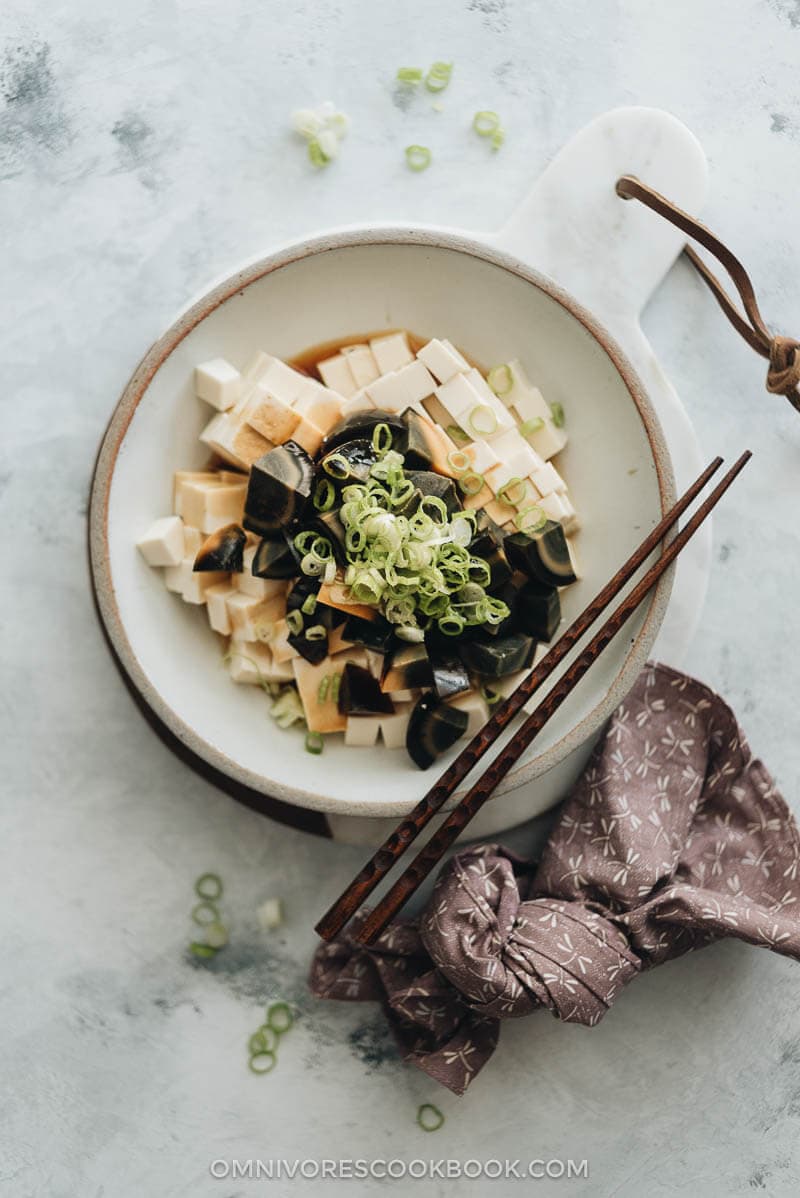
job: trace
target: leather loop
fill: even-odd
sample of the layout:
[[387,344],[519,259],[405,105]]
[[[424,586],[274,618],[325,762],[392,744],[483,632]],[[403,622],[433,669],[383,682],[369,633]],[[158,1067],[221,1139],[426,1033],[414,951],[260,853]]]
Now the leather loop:
[[616,192],[623,199],[636,199],[681,230],[715,256],[731,278],[739,295],[744,312],[739,309],[716,276],[690,245],[684,251],[712,293],[731,324],[750,346],[770,363],[766,384],[768,392],[784,395],[796,410],[800,410],[800,342],[770,332],[761,315],[750,278],[742,263],[708,228],[660,194],[633,176],[623,176],[617,181]]

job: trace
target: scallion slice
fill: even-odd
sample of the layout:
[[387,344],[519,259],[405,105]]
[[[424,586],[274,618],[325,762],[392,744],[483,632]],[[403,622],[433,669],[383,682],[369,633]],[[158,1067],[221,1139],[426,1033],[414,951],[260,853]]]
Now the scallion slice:
[[555,428],[560,428],[564,426],[565,422],[565,417],[563,405],[559,402],[554,402],[550,404],[551,417]]
[[220,915],[217,907],[213,901],[209,900],[204,900],[194,905],[190,914],[193,922],[202,927],[209,927],[219,921]]
[[497,491],[497,498],[510,506],[518,507],[522,505],[527,495],[527,480],[519,477],[513,477]]
[[277,1063],[277,1057],[275,1053],[267,1049],[250,1054],[249,1061],[249,1069],[256,1074],[265,1074],[271,1072],[275,1067]]
[[547,523],[547,516],[541,507],[535,506],[529,506],[517,512],[514,518],[514,522],[519,531],[525,533],[531,533],[539,530]]
[[349,463],[343,454],[332,453],[323,460],[323,467],[330,476],[338,480],[342,480],[348,478],[351,472]]
[[483,487],[485,482],[484,476],[473,471],[458,477],[458,486],[465,495],[472,496],[479,494]]
[[432,1132],[436,1131],[442,1127],[445,1121],[445,1117],[438,1107],[430,1103],[424,1103],[419,1106],[416,1119],[418,1125],[424,1132]]
[[447,454],[447,463],[456,475],[465,474],[471,470],[471,460],[467,453],[462,450],[454,450]]
[[452,440],[458,444],[468,444],[470,440],[465,431],[455,424],[449,424],[445,430]]
[[321,680],[318,687],[317,700],[321,703],[326,701],[331,684],[331,676],[326,674]]
[[220,921],[216,921],[206,926],[205,937],[206,943],[215,950],[217,950],[225,946],[228,942],[229,937],[227,928]]
[[271,1004],[267,1009],[266,1014],[266,1025],[279,1036],[283,1035],[290,1029],[294,1022],[294,1017],[289,1004],[284,1001],[279,1001]]
[[509,365],[503,364],[494,367],[490,370],[487,376],[487,382],[496,395],[501,396],[507,395],[511,391],[514,382],[513,373]]
[[305,630],[305,639],[311,641],[317,641],[325,639],[327,635],[327,629],[321,624],[317,624],[311,626]]
[[500,128],[500,118],[496,112],[489,110],[482,110],[475,113],[472,124],[474,130],[479,136],[486,137],[490,137]]
[[504,128],[500,127],[495,130],[491,136],[491,146],[494,151],[498,150],[503,144],[505,140],[505,133]]
[[416,85],[422,81],[424,73],[421,68],[402,67],[397,70],[396,78],[398,82],[408,85]]
[[205,873],[198,877],[194,885],[195,893],[202,899],[215,901],[220,898],[223,892],[223,885],[219,876],[214,873]]
[[479,691],[481,696],[490,709],[498,704],[502,698],[501,694],[485,686]]
[[305,748],[307,752],[313,755],[319,755],[323,752],[324,744],[324,739],[322,734],[314,731],[310,731],[306,733],[305,744]]
[[544,420],[540,417],[535,417],[522,422],[519,426],[519,432],[526,438],[544,427]]
[[334,505],[336,497],[336,491],[330,479],[322,478],[319,481],[315,489],[313,500],[315,506],[318,511],[325,512],[331,510]]
[[425,77],[425,86],[430,92],[437,93],[444,90],[448,85],[451,78],[453,67],[453,63],[437,61],[433,63]]
[[372,436],[372,446],[375,453],[381,458],[385,456],[391,449],[392,443],[392,434],[389,426],[385,423],[380,423],[375,426]]
[[409,169],[415,172],[422,172],[430,166],[432,159],[432,155],[431,151],[428,147],[416,144],[413,144],[406,147],[405,152],[406,162]]
[[307,150],[309,159],[313,166],[318,169],[326,166],[330,160],[323,148],[318,137],[312,137],[307,144]]
[[288,629],[291,634],[297,636],[303,631],[303,616],[301,611],[295,610],[287,613],[285,618]]
[[209,959],[216,955],[217,950],[210,945],[197,941],[192,941],[189,946],[189,951],[195,956],[202,959]]
[[314,614],[317,604],[317,594],[311,593],[306,597],[301,606],[301,612],[306,615],[310,615]]
[[468,418],[469,427],[476,437],[490,436],[498,430],[498,421],[496,413],[488,404],[478,404],[470,412]]
[[274,1052],[278,1043],[278,1036],[267,1024],[263,1024],[257,1031],[250,1036],[248,1043],[248,1050],[251,1056],[261,1052]]
[[341,672],[337,672],[332,676],[330,688],[330,700],[336,704],[338,701],[341,682]]

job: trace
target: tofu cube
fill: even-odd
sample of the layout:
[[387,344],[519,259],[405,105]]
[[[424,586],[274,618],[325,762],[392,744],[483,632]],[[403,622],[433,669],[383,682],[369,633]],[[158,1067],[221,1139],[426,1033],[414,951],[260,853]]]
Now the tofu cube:
[[488,508],[488,505],[494,502],[494,493],[485,482],[480,491],[472,495],[461,495],[460,498],[462,504],[465,509],[477,509]]
[[287,585],[286,580],[274,579],[263,579],[252,575],[252,565],[258,545],[250,545],[244,550],[243,571],[233,576],[237,589],[243,593],[261,601],[280,595],[286,595]]
[[274,447],[270,441],[265,438],[233,412],[223,412],[214,417],[200,435],[200,441],[224,460],[244,471],[248,470],[256,460]]
[[253,429],[267,440],[275,444],[280,444],[290,439],[301,418],[294,409],[282,399],[268,390],[265,384],[261,383],[254,388],[253,393],[241,413],[242,418]]
[[298,651],[290,644],[288,639],[290,634],[289,629],[284,616],[275,622],[269,644],[271,648],[274,660],[278,664],[289,663],[293,659],[299,657]]
[[448,342],[437,339],[433,339],[417,352],[417,358],[421,360],[436,379],[439,384],[443,384],[447,382],[457,374],[467,372],[470,368],[469,364],[457,350]]
[[207,535],[231,523],[240,523],[243,516],[244,506],[247,490],[247,484],[245,480],[240,483],[231,484],[188,482],[183,484],[181,490],[181,512],[186,523]]
[[578,530],[579,524],[577,513],[566,493],[558,493],[554,492],[542,498],[538,504],[550,519],[558,521],[563,525],[565,532],[571,533]]
[[497,452],[486,442],[482,440],[476,440],[470,444],[464,446],[463,451],[470,461],[472,469],[479,474],[485,474],[500,462]]
[[229,573],[216,571],[206,572],[194,572],[194,556],[184,558],[180,565],[169,567],[165,570],[165,583],[168,590],[181,594],[182,599],[189,604],[200,605],[206,603],[206,592],[212,587],[229,582]]
[[[482,403],[482,398],[470,381],[466,374],[457,374],[446,383],[435,388],[435,395],[441,406],[446,412],[449,419],[461,424],[460,418],[464,414],[470,412],[478,405]],[[469,431],[465,429],[470,435],[474,435]]]
[[312,458],[316,455],[322,444],[324,433],[314,422],[302,416],[294,431],[291,439],[303,448]]
[[396,413],[403,413],[411,404],[419,403],[432,394],[436,385],[434,380],[422,362],[414,361],[396,371],[384,375],[366,388],[367,394],[377,408]]
[[247,643],[234,638],[231,642],[228,652],[228,662],[229,674],[234,682],[253,685],[262,685],[267,682],[280,682],[291,681],[293,677],[291,667],[276,665],[269,647],[260,643]]
[[351,397],[358,390],[358,386],[345,356],[340,353],[332,357],[321,361],[317,363],[317,370],[325,386],[336,392],[346,399]]
[[482,728],[489,718],[488,708],[485,702],[477,692],[469,691],[456,696],[448,701],[448,705],[468,713],[468,722],[466,730],[462,735],[463,738],[471,739]]
[[315,385],[298,398],[294,406],[294,410],[298,417],[306,419],[316,428],[325,434],[341,419],[343,398],[335,392],[319,385]]
[[225,636],[230,635],[232,630],[226,601],[236,593],[236,588],[228,583],[209,587],[206,593],[206,603],[208,620],[213,631]]
[[530,433],[526,438],[529,444],[544,461],[548,461],[562,450],[567,443],[567,436],[563,428],[556,428],[551,419],[547,419],[540,428]]
[[363,411],[371,409],[375,406],[367,394],[366,389],[362,388],[349,398],[344,400],[341,406],[342,417],[358,411]]
[[233,407],[239,399],[242,387],[242,377],[237,369],[223,358],[215,358],[195,367],[194,380],[195,392],[198,397],[221,412]]
[[319,697],[319,688],[323,677],[339,672],[348,661],[366,668],[366,655],[362,649],[355,647],[345,650],[334,657],[328,657],[316,666],[299,656],[293,659],[292,664],[309,731],[314,731],[322,733],[347,730],[347,717],[340,713],[337,704],[328,696],[322,701]]
[[307,387],[308,377],[288,365],[280,359],[269,355],[265,355],[266,363],[261,370],[256,381],[262,384],[268,392],[290,406],[294,404]]
[[168,516],[155,521],[144,535],[136,544],[146,562],[153,567],[178,566],[185,556],[183,521],[177,516]]
[[231,596],[225,601],[232,632],[238,640],[250,643],[257,641],[270,643],[275,624],[285,616],[286,608],[284,595],[277,595],[265,600],[260,600],[241,591],[237,588]]
[[206,537],[199,529],[188,526],[184,523],[184,556],[190,558],[193,562],[197,554]]
[[341,352],[346,360],[355,382],[359,389],[369,384],[379,377],[380,373],[376,360],[370,348],[367,344],[344,347]]
[[550,409],[541,392],[538,388],[528,385],[522,386],[515,374],[514,382],[510,391],[504,398],[511,408],[512,407],[522,421],[533,420],[539,418],[547,421],[551,419]]
[[355,747],[373,747],[377,742],[381,727],[381,716],[347,716],[344,740],[345,745]]
[[392,749],[405,747],[408,724],[413,707],[412,702],[398,703],[398,695],[392,695],[395,706],[395,713],[391,715],[381,716],[379,720],[381,736],[386,747]]
[[413,361],[414,357],[408,343],[407,334],[403,331],[394,333],[371,339],[369,344],[379,371],[381,375],[396,371]]
[[566,483],[557,470],[549,462],[544,464],[529,476],[539,492],[543,497],[554,492],[559,493],[567,491]]
[[278,898],[269,898],[257,908],[257,917],[259,925],[263,930],[268,931],[273,930],[281,926],[284,921],[282,900]]
[[513,526],[513,530],[517,531],[514,521],[518,511],[512,506],[495,497],[495,498],[485,505],[485,509],[490,518],[503,527],[509,526]]

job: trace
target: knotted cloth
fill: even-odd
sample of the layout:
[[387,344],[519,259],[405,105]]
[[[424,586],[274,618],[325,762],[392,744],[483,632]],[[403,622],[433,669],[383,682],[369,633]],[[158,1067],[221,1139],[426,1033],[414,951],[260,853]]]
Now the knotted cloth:
[[404,1056],[454,1092],[462,1094],[497,1046],[500,1020],[522,1016],[543,1007],[562,1020],[595,1026],[626,985],[641,971],[723,937],[735,937],[792,957],[800,958],[800,838],[794,819],[762,764],[753,758],[730,707],[703,684],[665,667],[649,665],[613,718],[555,825],[537,868],[495,844],[470,847],[453,857],[440,874],[426,910],[417,922],[396,921],[367,949],[347,933],[317,950],[311,970],[311,991],[321,998],[382,1001]]

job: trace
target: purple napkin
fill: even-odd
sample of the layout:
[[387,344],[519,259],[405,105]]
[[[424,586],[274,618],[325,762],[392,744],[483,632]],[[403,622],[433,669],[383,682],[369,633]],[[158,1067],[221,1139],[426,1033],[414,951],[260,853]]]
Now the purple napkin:
[[563,1020],[595,1026],[626,985],[642,970],[724,937],[735,937],[795,958],[800,957],[800,839],[795,821],[763,765],[753,757],[730,708],[707,687],[666,667],[649,665],[614,716],[553,829],[537,868],[495,844],[469,847],[444,866],[424,915],[414,923],[395,922],[370,949],[356,944],[348,933],[318,949],[311,967],[310,989],[321,998],[382,1001],[405,1058],[457,1093],[462,1094],[496,1047],[500,1020],[525,1015],[541,1007]]

